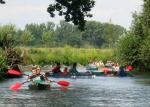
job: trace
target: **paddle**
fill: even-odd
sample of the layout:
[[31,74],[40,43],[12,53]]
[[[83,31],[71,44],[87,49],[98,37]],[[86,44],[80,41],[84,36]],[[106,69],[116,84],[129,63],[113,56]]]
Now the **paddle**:
[[16,83],[11,85],[9,88],[9,89],[13,91],[17,91],[21,88],[23,84],[28,82],[30,81],[26,81],[21,83],[20,82],[16,82]]
[[66,87],[70,85],[70,82],[62,80],[55,83],[59,84],[57,85],[65,86]]

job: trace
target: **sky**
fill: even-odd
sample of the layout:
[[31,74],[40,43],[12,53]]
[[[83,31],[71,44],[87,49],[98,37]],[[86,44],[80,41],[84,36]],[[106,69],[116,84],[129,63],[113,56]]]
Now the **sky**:
[[[47,8],[49,4],[55,2],[52,0],[5,0],[7,4],[3,5],[0,4],[0,24],[7,24],[9,23],[14,24],[19,28],[24,28],[25,25],[29,23],[41,23],[49,21],[51,21],[57,24],[58,24],[60,20],[63,20],[63,17],[59,17],[58,14],[55,18],[51,18],[47,12]],[[130,26],[133,18],[132,17],[132,13],[136,11],[139,12],[142,10],[143,1],[141,0],[95,0],[96,2],[94,7],[90,13],[94,14],[93,15],[93,17],[86,20],[95,20],[101,22],[109,22],[111,18],[111,23],[115,24],[120,25],[128,29]]]

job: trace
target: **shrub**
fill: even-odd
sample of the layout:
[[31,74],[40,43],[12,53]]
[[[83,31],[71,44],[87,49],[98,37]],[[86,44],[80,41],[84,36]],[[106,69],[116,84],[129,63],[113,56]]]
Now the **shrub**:
[[7,64],[4,52],[0,47],[0,75],[3,75],[5,73],[7,66]]

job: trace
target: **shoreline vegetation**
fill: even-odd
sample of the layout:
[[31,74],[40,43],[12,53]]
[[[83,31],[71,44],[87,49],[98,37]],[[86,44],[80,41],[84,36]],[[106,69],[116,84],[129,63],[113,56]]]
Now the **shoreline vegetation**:
[[[84,48],[75,48],[68,46],[66,46],[62,48],[45,48],[25,47],[16,47],[15,49],[18,54],[23,58],[23,63],[21,65],[25,66],[32,65],[39,65],[43,66],[48,65],[55,65],[57,61],[58,62],[67,66],[70,65],[72,65],[72,63],[77,62],[77,63],[85,66],[85,65],[89,64],[90,61],[101,61],[106,62],[104,61],[111,60],[113,57],[113,49],[98,49],[92,48],[88,49]],[[0,72],[3,73],[4,73],[7,71],[1,70]],[[6,69],[8,68],[5,65]],[[0,77],[0,78],[4,76],[3,75]]]
[[[43,66],[50,65],[54,65],[57,63],[55,62],[60,62],[62,64],[66,65],[70,65],[75,62],[84,66],[88,65],[90,62],[91,61],[103,61],[104,63],[110,60],[113,61],[115,61],[115,53],[114,49],[105,49],[87,48],[75,48],[68,46],[64,46],[66,47],[56,48],[46,48],[40,47],[42,48],[30,47],[17,47],[15,48],[18,53],[20,53],[21,56],[22,54],[23,59],[23,63],[22,65],[27,67],[31,65],[39,65]],[[146,78],[150,77],[150,73],[145,71],[141,71],[134,69],[136,70],[132,70],[134,71],[129,72],[132,76],[140,78]],[[1,77],[3,77],[2,72],[4,75],[4,71],[2,71],[0,75],[0,81],[5,80]]]
[[60,62],[62,64],[69,65],[73,63],[73,62],[77,62],[82,65],[86,65],[91,61],[100,61],[100,60],[104,61],[104,62],[108,60],[112,60],[114,53],[113,49],[97,49],[93,48],[89,49],[83,48],[75,48],[68,46],[63,47],[65,48],[39,48],[21,47],[17,47],[17,49],[23,52],[24,64],[26,65],[33,64],[44,65],[51,64],[55,64],[56,62]]

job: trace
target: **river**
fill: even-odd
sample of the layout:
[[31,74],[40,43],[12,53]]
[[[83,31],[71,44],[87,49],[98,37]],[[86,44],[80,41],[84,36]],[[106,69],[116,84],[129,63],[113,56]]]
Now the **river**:
[[22,82],[26,80],[26,77],[22,77],[24,78],[10,79],[1,83],[0,84],[0,107],[150,107],[150,82],[149,84],[150,79],[141,79],[130,77],[121,78],[117,77],[102,77],[90,78],[68,79],[62,79],[64,78],[58,79],[52,78],[50,79],[58,81],[61,80],[65,80],[70,82],[72,84],[67,88],[69,89],[63,89],[59,86],[53,82],[51,90],[37,91],[32,90],[28,90],[28,83],[23,85],[21,89],[17,92],[10,91],[8,87],[12,84],[13,84],[17,81]]

